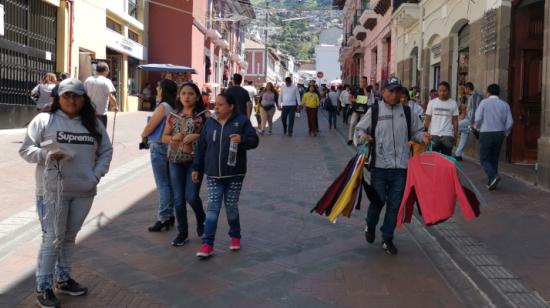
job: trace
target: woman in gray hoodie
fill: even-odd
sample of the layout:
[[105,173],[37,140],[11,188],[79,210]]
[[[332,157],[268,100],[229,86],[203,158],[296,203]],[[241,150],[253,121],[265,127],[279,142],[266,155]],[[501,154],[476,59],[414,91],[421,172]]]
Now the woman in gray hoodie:
[[36,300],[41,307],[58,307],[60,302],[53,293],[55,272],[55,288],[57,292],[77,296],[86,294],[88,289],[70,278],[76,235],[81,228],[90,209],[101,177],[107,173],[112,157],[113,150],[105,128],[96,118],[94,109],[82,83],[76,79],[66,79],[59,84],[58,95],[54,99],[50,111],[39,114],[30,123],[22,146],[18,152],[28,162],[36,164],[37,209],[42,228],[42,239],[36,273],[37,291]]

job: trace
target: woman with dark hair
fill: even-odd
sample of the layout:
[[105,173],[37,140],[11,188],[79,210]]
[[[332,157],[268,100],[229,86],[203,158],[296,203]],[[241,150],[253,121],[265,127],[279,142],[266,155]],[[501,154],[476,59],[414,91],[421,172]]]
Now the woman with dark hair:
[[105,128],[96,118],[95,110],[85,92],[84,85],[78,79],[67,79],[60,83],[58,94],[54,99],[50,111],[39,114],[30,123],[22,146],[18,152],[28,162],[36,164],[37,210],[42,229],[42,239],[36,272],[37,293],[36,300],[43,307],[59,307],[59,302],[53,291],[54,286],[58,292],[76,296],[87,294],[87,288],[81,285],[71,278],[72,258],[74,253],[76,236],[91,208],[99,181],[108,171],[113,152],[111,144]]
[[320,103],[320,99],[318,94],[314,85],[309,85],[308,90],[302,98],[301,106],[306,105],[306,113],[308,120],[308,128],[310,136],[317,136],[318,131],[317,122],[317,118],[318,110]]
[[169,166],[167,158],[167,145],[163,143],[161,139],[162,135],[168,115],[173,111],[176,105],[177,85],[174,81],[167,79],[163,79],[159,84],[157,88],[157,98],[160,103],[155,110],[149,121],[146,125],[141,134],[141,138],[146,140],[149,145],[150,151],[151,162],[156,185],[159,193],[159,202],[158,217],[156,222],[147,229],[151,232],[159,232],[163,230],[169,230],[175,223],[174,211],[173,192],[170,181],[169,170]]
[[197,256],[201,258],[207,258],[214,253],[214,243],[218,219],[222,204],[224,199],[229,227],[229,235],[231,239],[230,250],[239,250],[241,237],[238,206],[238,202],[242,185],[247,169],[247,160],[246,151],[257,147],[259,142],[257,134],[248,118],[236,110],[234,97],[226,94],[221,94],[216,97],[215,116],[208,119],[200,135],[192,168],[192,181],[199,184],[202,175],[206,173],[208,189],[208,205],[206,216],[204,233],[201,246]]
[[168,150],[167,155],[169,163],[169,173],[172,190],[177,223],[178,234],[172,242],[172,246],[182,246],[187,242],[188,234],[188,227],[186,203],[189,203],[195,213],[197,224],[196,230],[199,237],[203,235],[205,215],[203,207],[202,201],[199,195],[202,177],[197,184],[192,181],[191,176],[192,171],[191,166],[195,153],[194,149],[203,127],[209,114],[202,103],[202,98],[199,88],[193,83],[184,83],[179,90],[179,95],[174,112],[170,113],[167,119],[167,123],[162,136],[162,142],[168,145]]
[[276,105],[278,101],[278,95],[274,87],[272,82],[268,82],[265,88],[262,92],[260,96],[259,102],[261,107],[261,123],[259,129],[260,134],[263,135],[265,130],[266,126],[269,125],[268,135],[272,135],[273,123],[273,119],[276,109]]

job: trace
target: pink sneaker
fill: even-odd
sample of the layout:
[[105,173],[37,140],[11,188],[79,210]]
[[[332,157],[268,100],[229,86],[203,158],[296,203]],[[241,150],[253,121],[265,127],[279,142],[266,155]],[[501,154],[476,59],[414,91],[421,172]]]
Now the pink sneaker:
[[213,255],[214,253],[214,247],[207,244],[202,244],[200,248],[199,252],[197,252],[196,256],[202,259],[207,258]]
[[233,251],[236,251],[241,249],[240,240],[240,238],[232,237],[231,239],[231,243],[229,249]]

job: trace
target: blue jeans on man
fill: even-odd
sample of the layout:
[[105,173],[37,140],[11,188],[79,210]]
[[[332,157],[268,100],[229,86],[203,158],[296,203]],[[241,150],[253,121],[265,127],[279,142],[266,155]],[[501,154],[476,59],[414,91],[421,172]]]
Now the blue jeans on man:
[[407,169],[389,169],[375,168],[371,174],[371,185],[376,192],[379,202],[371,202],[367,214],[366,221],[368,229],[375,230],[378,223],[382,209],[386,204],[386,211],[383,224],[381,228],[382,236],[384,241],[392,241],[396,226],[398,213],[404,192],[406,181]]
[[195,214],[197,226],[204,224],[205,214],[202,201],[199,194],[202,180],[195,184],[192,180],[192,171],[191,164],[184,164],[170,163],[169,165],[171,184],[173,190],[175,211],[177,223],[177,228],[179,233],[187,237],[188,233],[188,228],[187,209],[186,205],[188,202]]
[[223,202],[225,203],[227,220],[229,225],[229,236],[233,238],[241,238],[238,204],[244,178],[243,176],[233,176],[235,177],[219,178],[207,177],[208,195],[208,207],[206,213],[204,235],[202,239],[202,243],[212,246],[214,245],[215,236],[217,228],[218,218]]
[[480,147],[480,161],[481,165],[485,172],[488,178],[488,186],[498,175],[498,163],[501,149],[503,142],[505,138],[505,133],[501,131],[502,132],[481,132],[479,137]]
[[336,108],[337,107],[332,106],[332,108],[330,108],[329,107],[328,112],[329,128],[333,128],[336,129],[336,125],[338,112]]
[[469,137],[470,127],[469,129],[470,125],[471,122],[469,117],[465,117],[465,118],[459,121],[459,129],[460,135],[459,142],[455,151],[455,156],[458,157],[462,157],[465,148]]
[[169,166],[167,158],[167,145],[159,142],[152,142],[150,145],[150,154],[152,167],[155,181],[159,195],[159,199],[158,220],[162,221],[166,221],[172,216],[174,216],[174,210],[173,193],[170,180]]
[[288,131],[289,136],[292,135],[293,131],[294,122],[295,118],[296,106],[283,106],[282,109],[282,113],[281,118],[284,130],[284,134],[287,134]]

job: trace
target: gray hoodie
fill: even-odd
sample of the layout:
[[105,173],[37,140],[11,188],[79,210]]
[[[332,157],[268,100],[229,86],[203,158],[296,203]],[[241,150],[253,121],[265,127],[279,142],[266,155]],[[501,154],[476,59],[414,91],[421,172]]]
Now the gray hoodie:
[[63,183],[63,197],[90,197],[95,195],[98,182],[108,171],[113,152],[112,146],[104,126],[98,122],[98,130],[103,136],[100,145],[82,124],[80,117],[70,118],[60,110],[53,114],[49,113],[40,113],[30,123],[22,146],[19,151],[21,157],[28,162],[37,164],[35,175],[36,179],[36,192],[38,196],[43,196],[45,192],[44,188],[49,192],[54,192],[57,186],[53,177],[58,174],[51,175],[49,171],[44,173],[48,151],[40,146],[42,142],[49,140],[74,153],[74,157],[60,161],[60,166]]
[[[407,169],[410,152],[410,147],[408,142],[407,123],[402,104],[390,105],[382,101],[379,105],[379,112],[375,135],[376,143],[376,168],[391,169]],[[410,133],[412,140],[418,143],[423,143],[424,127],[420,118],[411,113],[411,118]],[[371,119],[372,107],[367,112],[356,126],[355,136],[356,142],[362,136],[366,134],[371,134]]]

